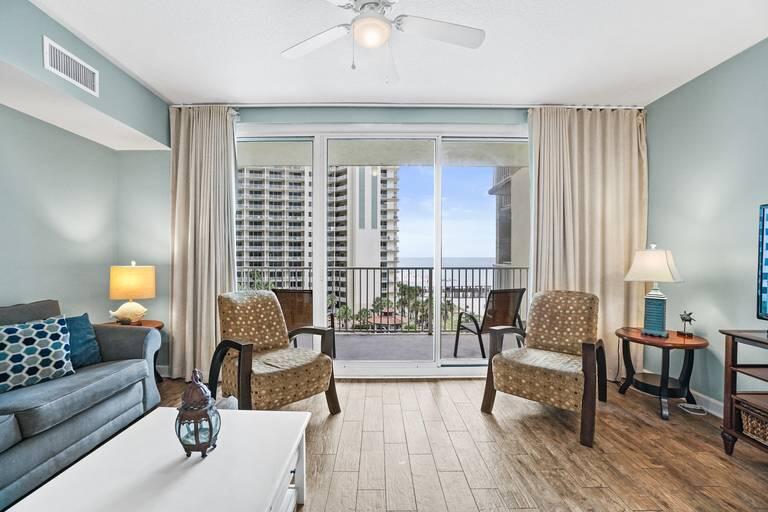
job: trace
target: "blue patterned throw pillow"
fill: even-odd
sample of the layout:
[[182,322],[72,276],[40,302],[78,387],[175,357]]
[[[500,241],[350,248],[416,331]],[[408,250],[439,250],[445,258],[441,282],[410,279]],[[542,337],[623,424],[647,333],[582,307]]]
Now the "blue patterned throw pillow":
[[0,326],[0,393],[68,375],[75,373],[70,358],[69,332],[64,315],[45,319],[12,325]]

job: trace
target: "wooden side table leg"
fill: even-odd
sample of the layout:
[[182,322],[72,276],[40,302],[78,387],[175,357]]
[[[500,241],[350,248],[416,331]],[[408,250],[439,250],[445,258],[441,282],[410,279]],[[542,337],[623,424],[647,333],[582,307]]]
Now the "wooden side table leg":
[[635,372],[632,361],[630,350],[630,342],[626,339],[622,339],[622,355],[626,373],[626,377],[619,389],[619,394],[625,394],[628,389],[632,384]]
[[695,351],[691,349],[692,350],[685,350],[684,359],[679,380],[681,388],[685,391],[685,397],[688,404],[697,404],[690,390],[690,377],[691,379]]
[[668,391],[669,378],[670,349],[666,348],[662,348],[662,364],[660,388],[660,415],[663,420],[669,420],[669,408],[668,404],[669,396],[669,389]]
[[727,455],[732,455],[734,450],[735,442],[736,444],[737,439],[736,437],[726,432],[721,432],[721,437],[723,441],[724,450]]
[[733,371],[733,366],[738,364],[738,343],[734,340],[733,336],[726,336],[724,365],[725,369],[724,380],[724,399],[723,422],[723,430],[721,434],[723,440],[725,454],[732,455],[735,443],[737,438],[725,430],[734,431],[736,426],[735,413],[733,405],[733,395],[737,393],[737,372]]

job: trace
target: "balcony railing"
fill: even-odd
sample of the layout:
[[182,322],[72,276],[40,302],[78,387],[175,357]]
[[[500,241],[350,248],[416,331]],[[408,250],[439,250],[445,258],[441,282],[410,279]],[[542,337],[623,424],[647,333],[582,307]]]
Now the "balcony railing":
[[[334,313],[337,332],[348,332],[390,333],[394,332],[431,333],[436,323],[442,332],[454,332],[459,312],[469,312],[482,319],[490,290],[527,287],[528,268],[498,265],[485,267],[443,267],[440,281],[441,295],[441,317],[437,323],[433,317],[434,289],[433,291],[433,267],[329,267],[327,271],[327,292],[329,312]],[[312,267],[268,267],[263,269],[244,268],[238,270],[238,288],[243,289],[270,289],[275,288],[312,289]],[[524,301],[520,315],[526,319],[527,309]]]

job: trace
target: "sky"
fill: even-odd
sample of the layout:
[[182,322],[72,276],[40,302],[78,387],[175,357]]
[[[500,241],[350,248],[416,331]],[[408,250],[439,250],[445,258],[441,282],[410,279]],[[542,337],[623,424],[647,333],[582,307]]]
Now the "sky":
[[[442,196],[443,258],[478,257],[493,258],[495,254],[495,197],[487,195],[492,183],[494,169],[490,167],[443,167]],[[433,253],[433,215],[433,187],[434,171],[432,166],[400,166],[399,171],[399,254],[401,258],[431,257]]]

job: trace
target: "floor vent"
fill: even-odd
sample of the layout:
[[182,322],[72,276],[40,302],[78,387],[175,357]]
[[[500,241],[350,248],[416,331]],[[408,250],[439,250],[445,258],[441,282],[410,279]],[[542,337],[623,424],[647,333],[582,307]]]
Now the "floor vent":
[[44,68],[95,96],[99,97],[99,72],[71,53],[53,41],[44,36],[44,44],[43,48],[44,56]]

